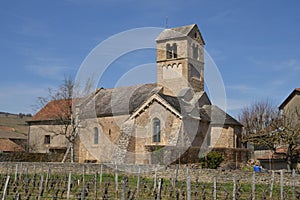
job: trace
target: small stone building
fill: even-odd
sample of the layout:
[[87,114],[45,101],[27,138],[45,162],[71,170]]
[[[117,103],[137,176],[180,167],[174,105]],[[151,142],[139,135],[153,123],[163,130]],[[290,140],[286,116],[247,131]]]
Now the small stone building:
[[[196,24],[186,26],[166,29],[156,38],[157,48],[157,83],[107,89],[102,88],[97,90],[93,95],[76,106],[76,110],[79,129],[75,147],[76,161],[82,162],[145,164],[169,164],[178,162],[185,163],[198,162],[199,158],[212,150],[222,151],[228,160],[239,161],[245,159],[246,151],[241,145],[241,137],[242,125],[237,121],[218,107],[212,104],[204,89],[204,40]],[[37,138],[44,133],[40,130],[34,133]],[[57,146],[63,146],[61,140],[53,143],[61,144]],[[39,128],[31,128],[31,132]],[[54,147],[56,144],[48,144]],[[41,143],[44,141],[40,136]]]
[[[279,107],[280,110],[282,110],[283,114],[292,119],[294,119],[296,120],[295,123],[300,123],[299,117],[300,113],[300,88],[295,88],[290,94],[282,103]],[[294,116],[297,115],[299,116]]]

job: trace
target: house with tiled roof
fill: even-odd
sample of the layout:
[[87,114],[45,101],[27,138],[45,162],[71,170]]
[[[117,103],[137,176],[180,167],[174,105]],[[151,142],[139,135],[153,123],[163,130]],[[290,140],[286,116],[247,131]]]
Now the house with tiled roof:
[[[117,163],[140,164],[167,164],[179,162],[198,162],[200,157],[212,150],[219,150],[231,161],[240,161],[245,159],[246,151],[241,144],[242,125],[227,113],[217,106],[212,104],[204,88],[204,40],[196,24],[186,26],[166,29],[156,38],[157,50],[157,83],[107,89],[103,88],[99,89],[87,99],[76,103],[76,118],[78,126],[78,136],[76,140],[75,153],[77,162]],[[56,146],[67,147],[64,139],[55,142],[49,131],[50,139],[45,145],[47,128],[51,128],[49,123],[56,120],[44,113],[48,108],[43,108],[33,118],[33,122],[30,122],[30,141],[40,141],[39,149],[45,150]],[[50,105],[58,102],[51,102],[47,106],[56,113],[57,108],[52,109]]]
[[[279,109],[284,113],[282,114],[287,115],[291,118],[295,118],[295,116],[290,116],[293,115],[297,112],[300,113],[300,88],[295,88],[282,103],[279,107]],[[300,119],[297,119],[298,122],[300,122]]]
[[64,132],[64,126],[63,121],[69,121],[71,116],[71,111],[70,107],[72,106],[72,102],[71,98],[66,100],[53,100],[48,103],[40,110],[34,115],[30,121],[27,121],[29,131],[28,132],[28,139],[30,150],[31,152],[42,153],[48,153],[54,151],[58,151],[63,152],[67,150],[68,142],[64,135],[59,133]]
[[27,150],[25,149],[27,144],[27,136],[21,133],[18,133],[13,130],[13,128],[9,127],[0,126],[0,152],[6,153],[11,152],[18,152]]
[[[286,122],[291,126],[299,130],[300,128],[300,88],[295,88],[280,105],[279,108]],[[281,144],[276,150],[277,154],[270,150],[266,150],[258,151],[256,153],[256,159],[260,160],[261,164],[266,168],[271,169],[286,169],[286,157],[282,154],[280,153],[285,153],[289,150],[285,144]],[[295,155],[300,153],[300,145],[299,147],[295,147],[294,154]]]

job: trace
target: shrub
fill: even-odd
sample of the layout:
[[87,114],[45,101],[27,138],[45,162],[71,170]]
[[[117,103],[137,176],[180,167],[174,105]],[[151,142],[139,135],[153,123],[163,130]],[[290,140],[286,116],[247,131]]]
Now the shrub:
[[214,151],[210,152],[205,156],[201,158],[200,159],[200,163],[201,161],[202,168],[207,168],[214,169],[218,168],[224,159],[222,153]]

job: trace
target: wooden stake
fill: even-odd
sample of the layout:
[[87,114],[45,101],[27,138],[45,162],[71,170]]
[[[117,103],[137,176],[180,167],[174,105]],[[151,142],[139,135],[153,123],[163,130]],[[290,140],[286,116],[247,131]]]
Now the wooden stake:
[[156,185],[157,173],[157,167],[155,167],[155,171],[154,180],[154,184],[153,191],[157,190],[156,189]]
[[255,173],[257,172],[253,172],[252,183],[252,192],[251,190],[252,194],[252,200],[255,200],[255,190],[256,190],[255,186],[256,178],[256,174]]
[[39,188],[38,200],[42,199],[41,198],[43,187],[43,178],[44,176],[42,172],[41,176]]
[[118,199],[118,169],[116,164],[115,169],[115,188],[117,196]]
[[213,199],[216,200],[217,200],[217,179],[216,175],[213,179],[214,184],[213,187]]
[[18,164],[16,164],[15,173],[15,183],[17,181],[18,171]]
[[158,187],[157,200],[160,200],[161,198],[161,194],[162,184],[162,180],[163,179],[159,178],[158,183]]
[[137,196],[139,193],[140,179],[140,177],[141,169],[139,165],[138,171],[138,175],[137,184]]
[[6,180],[4,189],[3,193],[2,200],[5,200],[5,198],[7,191],[8,186],[10,178],[10,176],[8,175]]
[[281,200],[285,199],[284,198],[283,183],[283,170],[280,170],[280,192]]
[[270,199],[272,199],[273,189],[274,185],[275,177],[274,171],[272,169],[272,175],[270,189],[270,197],[269,195]]
[[292,174],[292,196],[293,198],[291,199],[296,199],[296,195],[295,192],[296,194],[295,185],[296,185],[295,182],[296,181],[295,178],[295,169],[293,169]]
[[191,180],[189,176],[187,176],[187,200],[191,200]]
[[95,180],[94,190],[95,196],[95,200],[97,199],[97,179],[98,173],[96,170],[95,177],[94,181]]
[[236,200],[236,178],[234,174],[233,179],[233,200]]
[[102,181],[103,171],[103,165],[101,165],[100,170],[100,187],[102,185]]
[[67,200],[71,199],[70,198],[70,194],[71,184],[71,170],[69,173],[68,182],[67,195]]

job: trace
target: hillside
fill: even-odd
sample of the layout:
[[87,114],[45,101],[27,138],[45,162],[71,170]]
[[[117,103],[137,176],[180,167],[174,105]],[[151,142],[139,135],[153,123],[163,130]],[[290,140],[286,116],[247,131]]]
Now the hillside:
[[30,120],[31,118],[31,116],[22,115],[18,114],[14,114],[8,113],[0,112],[0,131],[13,132],[20,133],[24,135],[27,135],[27,130],[26,121]]

